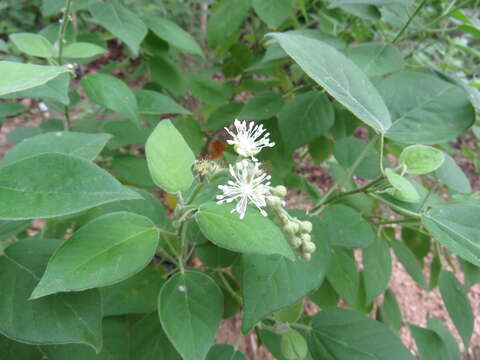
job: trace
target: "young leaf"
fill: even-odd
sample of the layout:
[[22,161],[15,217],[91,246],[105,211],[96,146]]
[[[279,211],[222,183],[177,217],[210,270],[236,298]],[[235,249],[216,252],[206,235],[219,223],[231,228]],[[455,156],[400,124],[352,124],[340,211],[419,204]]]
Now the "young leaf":
[[98,56],[106,52],[105,49],[97,45],[89,43],[78,42],[77,43],[70,44],[64,47],[63,55],[67,58],[89,58],[93,57]]
[[480,223],[478,220],[478,214],[480,210],[480,202],[476,201],[462,203],[442,206],[433,208],[422,216],[422,222],[430,233],[449,250],[475,265],[480,266]]
[[333,97],[347,108],[361,120],[380,133],[385,133],[391,125],[390,113],[378,92],[366,76],[354,63],[333,47],[319,40],[296,34],[284,33],[273,33],[269,35],[277,40],[290,57],[316,82],[320,85]]
[[392,262],[390,253],[390,249],[384,240],[378,238],[368,247],[362,250],[362,258],[364,269],[364,279],[366,295],[366,299],[368,303],[374,300],[387,286],[392,273]]
[[49,261],[46,270],[37,286],[32,293],[31,298],[36,299],[54,293],[61,292],[78,291],[115,284],[133,275],[143,269],[150,261],[155,253],[158,243],[159,234],[154,225],[148,218],[135,214],[124,212],[117,212],[100,217],[79,229],[73,236],[58,249]]
[[[88,345],[99,351],[102,346],[101,307],[101,300],[99,290],[91,290],[77,293],[53,295],[42,299],[34,300],[29,300],[30,293],[38,282],[44,270],[49,257],[62,242],[60,240],[36,239],[31,238],[13,244],[6,249],[4,255],[0,256],[0,280],[4,289],[0,298],[0,332],[15,340],[31,344],[53,344],[80,343]],[[13,308],[10,304],[16,304]]]
[[253,7],[257,15],[266,23],[270,26],[274,28],[278,28],[286,19],[293,15],[292,2],[289,0],[253,0]]
[[195,160],[195,156],[187,144],[182,136],[169,120],[163,120],[157,126],[146,142],[145,148],[148,165],[153,181],[161,188],[168,192],[173,193],[187,190],[193,182],[193,176],[191,168]]
[[219,246],[229,250],[244,253],[261,254],[265,255],[276,254],[281,255],[293,261],[296,258],[282,232],[271,220],[262,216],[256,209],[248,208],[244,218],[240,219],[237,213],[230,213],[235,204],[227,204],[219,205],[215,203],[207,203],[201,206],[195,217],[201,231],[210,241]]
[[216,344],[211,347],[207,355],[206,360],[217,360],[221,359],[230,360],[247,360],[246,356],[241,352],[237,350],[229,344]]
[[61,153],[66,155],[70,155],[85,159],[90,161],[95,159],[111,137],[109,134],[88,134],[72,132],[57,132],[53,133],[48,133],[34,136],[23,141],[10,150],[5,156],[1,164],[3,166],[37,155],[44,153]]
[[211,278],[201,273],[188,271],[176,274],[168,280],[161,289],[158,300],[158,312],[162,326],[168,337],[184,360],[195,360],[204,359],[213,343],[222,318],[223,308],[223,296],[221,291]]
[[103,106],[120,114],[137,123],[138,123],[137,108],[137,102],[133,93],[127,85],[122,81],[110,75],[100,74],[90,74],[81,79],[80,83],[90,100],[98,105]]
[[297,331],[291,328],[289,331],[282,335],[281,344],[282,353],[287,360],[304,360],[308,353],[307,343],[304,337]]
[[9,35],[10,39],[18,49],[22,52],[32,56],[47,58],[50,58],[54,56],[54,52],[53,47],[49,41],[44,37],[42,35],[30,33],[17,33]]
[[148,29],[137,15],[126,8],[119,2],[94,2],[89,4],[89,10],[93,17],[98,23],[120,39],[121,41],[125,42],[132,52],[136,55],[138,55],[139,45],[147,34]]
[[0,219],[13,220],[40,218],[50,218],[72,214],[113,201],[138,199],[139,195],[123,186],[113,177],[105,171],[89,161],[73,156],[56,153],[47,153],[34,156],[0,167]]
[[472,334],[474,325],[474,318],[469,300],[462,286],[453,273],[446,271],[441,271],[440,275],[439,286],[443,301],[452,320],[462,339],[465,348],[468,348]]
[[27,64],[5,61],[0,61],[0,72],[2,75],[0,79],[0,96],[33,88],[44,84],[60,75],[69,71],[66,67],[60,66],[50,66]]
[[333,307],[336,307],[340,299],[339,294],[335,290],[327,279],[324,279],[323,283],[322,283],[321,287],[314,292],[308,295],[311,300],[323,310]]
[[353,311],[337,308],[318,312],[314,317],[312,323],[313,328],[308,337],[308,343],[310,351],[314,359],[323,359],[327,353],[331,358],[340,359],[360,359],[397,360],[413,360],[414,358],[398,337],[389,331],[386,326],[368,317]]
[[458,192],[467,194],[471,193],[472,189],[468,178],[462,170],[456,163],[454,159],[448,154],[444,153],[445,160],[441,166],[435,171],[434,176],[442,183],[446,185],[451,189]]
[[385,169],[385,173],[390,184],[394,187],[394,191],[392,195],[396,198],[402,201],[414,203],[420,202],[421,198],[414,186],[411,182],[402,176],[397,174],[391,169]]
[[433,147],[422,145],[412,145],[403,149],[399,159],[400,164],[406,166],[407,173],[414,174],[426,174],[435,171],[441,166],[444,161],[445,157],[443,152]]

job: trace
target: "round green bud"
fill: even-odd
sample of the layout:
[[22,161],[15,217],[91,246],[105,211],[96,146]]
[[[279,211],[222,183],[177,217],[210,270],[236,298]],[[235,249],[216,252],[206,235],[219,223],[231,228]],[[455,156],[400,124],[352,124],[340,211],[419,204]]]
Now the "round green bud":
[[284,229],[283,227],[284,232],[290,235],[295,235],[298,231],[299,228],[297,223],[290,221],[285,224]]
[[302,244],[302,249],[304,253],[313,253],[316,249],[316,245],[312,242],[306,242]]
[[273,189],[272,194],[278,197],[284,199],[287,194],[287,190],[285,186],[279,185],[274,188]]
[[302,242],[300,238],[296,237],[293,237],[289,239],[289,245],[295,249],[301,248],[300,247],[302,246]]
[[279,197],[275,196],[269,196],[266,198],[266,202],[269,207],[273,207],[273,208],[282,206],[283,202]]
[[300,231],[306,233],[311,233],[312,229],[312,223],[309,221],[302,221],[300,225]]
[[305,261],[310,261],[311,259],[311,254],[309,253],[302,253],[301,255],[301,259]]
[[306,243],[311,242],[311,236],[309,234],[303,233],[299,235],[301,236],[300,237],[303,243]]

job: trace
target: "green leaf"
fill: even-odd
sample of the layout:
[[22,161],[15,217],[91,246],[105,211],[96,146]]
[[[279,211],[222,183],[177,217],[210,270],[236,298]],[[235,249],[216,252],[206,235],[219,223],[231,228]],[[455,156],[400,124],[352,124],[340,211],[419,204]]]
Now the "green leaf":
[[378,319],[382,322],[392,330],[398,333],[402,326],[402,315],[397,301],[395,295],[391,289],[387,289],[385,292],[382,304],[378,307],[377,314]]
[[333,150],[333,143],[330,139],[325,136],[322,136],[315,139],[308,144],[308,150],[310,155],[315,163],[319,164],[323,162],[328,159],[328,157],[332,154]]
[[308,351],[307,343],[304,337],[297,331],[291,328],[289,331],[282,335],[281,344],[282,353],[287,360],[302,360],[306,358]]
[[248,360],[246,356],[242,352],[238,351],[232,346],[228,344],[216,344],[211,347],[207,355],[206,360],[217,360],[221,359],[228,360]]
[[440,336],[436,334],[433,330],[428,329],[409,324],[410,331],[415,340],[416,344],[422,360],[450,360],[448,350],[445,344]]
[[206,203],[200,207],[198,212],[196,213],[195,218],[203,234],[212,242],[218,246],[233,251],[244,253],[261,254],[265,255],[276,254],[281,255],[291,260],[295,259],[294,253],[289,246],[285,237],[281,230],[269,219],[261,215],[256,209],[248,208],[244,218],[240,219],[238,214],[230,212],[236,204],[227,204],[219,205],[215,203]]
[[361,120],[380,133],[385,133],[391,125],[390,113],[380,95],[364,73],[350,60],[333,47],[322,41],[301,35],[286,33],[274,33],[270,35],[276,39],[289,56],[316,82],[320,85],[333,97],[342,104]]
[[170,44],[170,45],[186,52],[203,56],[202,50],[199,45],[192,36],[175,23],[164,18],[156,16],[150,16],[145,19],[146,24],[151,31],[161,39]]
[[169,120],[163,120],[157,126],[147,140],[145,148],[148,165],[153,181],[160,187],[166,191],[172,193],[188,190],[193,181],[193,176],[191,168],[195,160],[195,156],[182,136]]
[[1,165],[4,166],[34,156],[45,153],[60,153],[74,156],[88,160],[94,160],[111,137],[109,134],[88,134],[72,132],[52,132],[31,137],[23,141],[10,150],[5,156]]
[[137,274],[121,282],[111,286],[103,287],[100,290],[102,297],[103,312],[104,316],[121,315],[132,313],[149,313],[156,310],[158,294],[165,281],[162,276],[164,275],[164,270],[160,264],[154,264],[148,266]]
[[136,214],[124,212],[117,212],[100,217],[79,229],[73,236],[58,249],[49,261],[47,268],[39,283],[30,297],[34,299],[58,292],[78,291],[115,284],[135,274],[144,268],[154,256],[158,243],[159,234],[153,223],[147,218]]
[[376,6],[364,4],[346,4],[341,6],[341,9],[349,13],[364,19],[374,22],[380,21],[382,15],[380,11]]
[[158,302],[159,317],[166,334],[184,360],[193,360],[204,359],[213,343],[222,318],[223,308],[223,296],[221,291],[211,278],[201,273],[188,271],[176,274],[165,283],[160,292]]
[[138,113],[141,115],[153,115],[176,114],[182,114],[187,115],[192,113],[180,105],[173,100],[169,97],[165,95],[155,91],[145,90],[138,90],[134,91],[138,104]]
[[237,102],[231,102],[221,106],[212,113],[207,119],[204,127],[205,131],[212,132],[218,131],[224,127],[229,125],[233,123],[240,113],[244,105],[243,103]]
[[428,234],[422,233],[418,231],[413,228],[402,227],[401,232],[401,239],[404,243],[413,253],[416,257],[420,263],[423,268],[424,259],[430,252],[430,237]]
[[402,201],[414,203],[419,203],[421,199],[419,194],[413,184],[408,180],[402,176],[397,174],[392,170],[392,169],[388,168],[384,170],[388,180],[394,189],[392,196]]
[[443,301],[452,321],[461,337],[465,347],[468,349],[474,326],[474,318],[469,300],[462,286],[453,273],[442,270],[440,274],[439,285],[440,292],[442,296]]
[[3,102],[5,103],[0,103],[0,119],[11,116],[14,116],[25,112],[27,109],[23,104],[14,102]]
[[323,213],[321,224],[325,240],[327,240],[331,246],[340,246],[352,248],[366,248],[375,241],[375,234],[370,224],[362,217],[360,213],[350,207],[343,205],[334,205],[327,208]]
[[128,184],[143,188],[154,189],[156,186],[152,179],[148,168],[147,161],[143,158],[131,155],[119,155],[114,158],[111,164],[111,168],[121,181]]
[[[352,136],[348,136],[340,139],[336,141],[333,152],[336,159],[345,169],[351,168],[356,162],[359,156],[368,144],[364,141]],[[359,163],[354,172],[357,175],[363,178],[370,179],[374,179],[380,176],[381,174],[379,163],[379,153],[373,148],[365,150],[367,151],[365,157]]]
[[323,283],[322,283],[321,287],[314,292],[307,296],[311,299],[311,300],[323,310],[328,309],[326,308],[336,307],[340,299],[340,297],[327,279],[324,279]]
[[325,351],[329,355],[331,359],[344,359],[367,360],[371,359],[386,360],[413,360],[414,358],[406,347],[402,343],[399,337],[390,332],[384,325],[368,317],[353,311],[337,308],[318,312],[314,317],[312,323],[313,328],[308,337],[308,343],[310,351],[315,359],[321,359],[325,358]]
[[312,91],[297,96],[283,107],[279,115],[279,124],[282,137],[289,150],[294,150],[314,140],[323,134],[333,126],[334,122],[334,110],[332,105],[327,96],[320,92]]
[[60,66],[52,66],[36,65],[5,61],[0,61],[0,72],[2,76],[0,80],[0,96],[33,88],[44,84],[60,75],[69,71],[66,67]]
[[120,121],[116,121],[112,120],[107,122],[103,125],[103,131],[112,134],[114,137],[110,143],[111,147],[120,147],[128,145],[144,145],[147,140],[150,133],[150,129],[143,125],[139,125],[127,120]]
[[[0,220],[0,241],[15,236],[30,226],[31,222],[32,221],[4,221]],[[0,244],[0,248],[1,250],[1,246]]]
[[203,244],[197,245],[195,249],[197,255],[202,264],[211,268],[225,268],[230,266],[236,261],[238,257],[238,253],[233,252],[222,248],[215,245],[209,242]]
[[449,250],[454,253],[475,265],[480,267],[480,224],[478,215],[480,210],[480,203],[476,201],[473,201],[464,203],[448,205],[433,208],[422,216],[422,222],[429,232],[441,243]]
[[223,44],[238,30],[240,26],[247,17],[251,6],[251,0],[231,0],[225,2],[215,9],[215,11],[211,15],[208,22],[207,35],[208,44],[211,48],[215,48]]
[[50,58],[54,56],[54,51],[53,47],[49,41],[44,37],[42,35],[30,33],[16,33],[9,36],[10,39],[17,48],[22,52],[32,56],[47,58]]
[[137,115],[137,102],[133,93],[127,85],[122,81],[110,75],[102,74],[91,74],[82,78],[80,82],[82,87],[91,101],[101,106],[105,107],[118,113],[137,123],[139,121]]
[[0,279],[3,289],[0,299],[0,332],[17,341],[33,344],[53,344],[80,343],[88,345],[99,351],[102,346],[101,325],[101,300],[99,290],[91,290],[77,293],[53,295],[39,300],[29,300],[29,295],[38,282],[44,270],[49,257],[62,242],[58,240],[36,239],[31,238],[14,243],[5,250],[5,255],[0,256]]
[[274,318],[279,321],[285,323],[292,323],[290,324],[297,322],[301,317],[304,311],[304,300],[302,297],[302,299],[298,301],[292,305],[288,307],[275,312],[273,315]]
[[374,300],[377,296],[383,292],[389,283],[392,272],[392,261],[389,248],[385,241],[377,237],[375,241],[368,247],[362,250],[362,258],[364,269],[364,279],[366,295],[366,299],[368,303]]
[[197,74],[193,74],[188,77],[187,81],[189,89],[195,97],[209,104],[223,104],[228,102],[232,95],[232,88],[227,84],[223,84],[214,81],[205,75]]
[[442,143],[455,138],[472,126],[475,118],[474,109],[465,91],[460,87],[450,82],[445,81],[431,74],[407,71],[401,71],[383,79],[378,85],[378,89],[389,109],[393,122],[392,126],[386,134],[387,137],[398,142],[428,144]]
[[253,7],[257,15],[266,23],[271,27],[277,28],[288,18],[293,15],[292,1],[288,0],[253,0]]
[[420,264],[415,256],[408,247],[407,247],[401,242],[396,240],[392,240],[392,245],[395,254],[400,263],[402,264],[407,272],[416,282],[420,287],[426,290],[428,287],[425,281]]
[[11,340],[4,336],[0,334],[0,354],[2,354],[2,360],[43,360],[43,354],[39,351],[38,347],[21,343]]
[[326,275],[329,282],[335,290],[342,298],[346,300],[349,305],[353,306],[356,302],[359,285],[359,274],[352,255],[348,252],[341,249],[336,249],[332,248],[330,251],[331,260]]
[[175,127],[181,134],[191,149],[195,154],[200,154],[204,148],[206,144],[204,133],[201,128],[200,122],[192,117],[176,117],[172,122]]
[[405,0],[335,0],[330,3],[329,8],[334,8],[346,5],[351,5],[366,4],[378,6],[398,5],[404,5],[408,2]]
[[[55,15],[56,13],[60,13],[65,6],[64,0],[42,0],[42,12],[43,16],[47,17],[48,16]],[[87,9],[89,0],[76,0],[72,2],[72,10],[78,10]]]
[[248,103],[244,105],[239,115],[238,114],[239,118],[251,120],[263,120],[271,118],[278,114],[283,106],[284,101],[281,95],[277,93],[271,92],[266,92],[258,95],[251,99]]
[[41,134],[41,130],[39,127],[31,126],[18,126],[11,131],[6,135],[7,141],[14,144],[17,144],[31,137]]
[[[457,259],[460,265],[462,271],[464,275],[464,286],[467,290],[468,289],[472,286],[480,282],[480,267],[477,266],[461,258]],[[0,230],[0,235],[3,232]],[[0,228],[1,229],[1,225],[0,224]],[[0,236],[1,239],[1,235]]]
[[467,194],[471,193],[472,189],[468,178],[462,170],[456,163],[454,159],[448,154],[444,153],[445,160],[441,166],[435,171],[434,176],[442,183],[446,185],[451,189],[458,192]]
[[422,145],[412,145],[403,149],[400,155],[399,160],[400,164],[406,167],[406,171],[411,174],[426,174],[435,171],[441,166],[445,159],[444,153],[434,147]]
[[17,220],[39,218],[49,218],[73,214],[103,204],[121,200],[133,200],[139,198],[138,194],[124,187],[112,176],[97,166],[86,160],[64,154],[54,153],[46,153],[24,159],[0,168],[0,219],[9,220]]
[[154,81],[160,85],[164,88],[172,92],[177,95],[183,95],[186,86],[185,81],[181,72],[179,68],[169,59],[157,56],[153,56],[148,62],[148,68]]
[[386,43],[362,43],[364,44],[352,45],[345,50],[345,55],[357,65],[364,73],[370,77],[375,77],[398,71],[403,70],[404,64],[402,56],[398,49],[394,45]]
[[148,29],[137,15],[126,8],[119,2],[95,2],[89,4],[89,10],[93,17],[96,21],[126,44],[135,55],[138,55],[139,45],[147,34]]
[[450,360],[461,360],[461,355],[458,346],[457,341],[450,332],[449,330],[440,319],[436,318],[429,318],[427,321],[427,325],[429,329],[433,330],[437,335],[441,337],[445,345],[446,345]]
[[244,312],[242,323],[242,332],[246,333],[259,321],[273,312],[289,306],[295,303],[311,292],[319,288],[324,278],[326,270],[329,264],[329,256],[328,245],[322,238],[322,232],[317,218],[310,218],[313,224],[312,240],[317,245],[317,250],[313,253],[310,261],[302,261],[297,255],[295,263],[280,255],[260,255],[246,254],[242,255],[241,272],[241,284]]
[[81,42],[70,44],[64,47],[63,56],[67,58],[90,58],[98,56],[105,53],[106,51],[105,49],[97,45],[91,43]]

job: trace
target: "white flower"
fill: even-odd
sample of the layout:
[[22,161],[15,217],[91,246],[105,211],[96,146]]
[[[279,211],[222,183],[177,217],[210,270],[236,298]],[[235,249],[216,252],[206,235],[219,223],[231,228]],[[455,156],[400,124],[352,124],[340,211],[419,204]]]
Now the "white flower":
[[253,163],[248,160],[243,160],[236,163],[235,166],[229,165],[230,173],[234,180],[228,181],[228,185],[219,185],[219,189],[223,191],[223,195],[217,195],[218,204],[226,203],[230,203],[235,200],[239,200],[236,206],[231,212],[238,212],[240,215],[240,220],[244,218],[248,202],[252,202],[260,211],[264,217],[268,214],[261,208],[266,206],[266,198],[270,193],[269,181],[271,176],[259,170],[259,163]]
[[48,107],[44,102],[40,102],[38,105],[39,110],[42,112],[46,112],[48,111]]
[[237,134],[234,133],[227,128],[224,129],[232,136],[233,140],[227,140],[227,143],[234,146],[235,151],[240,155],[244,157],[251,157],[253,161],[258,161],[254,156],[259,153],[262,148],[267,147],[273,147],[275,143],[269,141],[269,133],[264,129],[262,124],[256,126],[254,122],[250,122],[247,128],[247,121],[242,122],[236,119],[234,123]]

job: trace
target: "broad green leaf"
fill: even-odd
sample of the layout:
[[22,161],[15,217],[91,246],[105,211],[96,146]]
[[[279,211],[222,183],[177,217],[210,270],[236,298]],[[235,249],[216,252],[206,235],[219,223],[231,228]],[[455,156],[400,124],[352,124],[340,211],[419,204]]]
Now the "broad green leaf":
[[391,139],[399,142],[429,144],[441,143],[455,138],[472,126],[475,118],[474,109],[465,91],[460,87],[450,82],[445,81],[433,75],[419,72],[401,71],[383,79],[377,87],[389,109],[393,123],[386,136]]
[[160,187],[166,191],[172,193],[188,190],[193,181],[193,176],[191,168],[195,160],[194,154],[187,144],[182,136],[169,120],[163,120],[157,126],[146,142],[146,156],[150,173],[154,182]]
[[138,90],[134,92],[137,100],[138,106],[138,113],[141,115],[153,115],[176,114],[182,114],[187,115],[192,113],[183,107],[167,96],[158,92],[149,90]]
[[197,245],[195,249],[197,255],[202,264],[211,268],[225,268],[231,266],[237,259],[239,254],[222,248],[215,245],[209,242],[203,244]]
[[370,224],[362,217],[360,213],[350,207],[343,205],[334,205],[329,207],[323,212],[323,216],[321,219],[321,225],[324,239],[332,246],[340,246],[352,248],[366,248],[375,241],[375,234]]
[[[64,7],[65,9],[65,2],[62,0],[42,0],[42,12],[43,16],[49,16],[54,15],[61,12]],[[89,0],[76,0],[72,2],[72,10],[78,10],[87,9]]]
[[[333,153],[338,162],[346,169],[351,168],[356,162],[359,156],[365,149],[365,147],[369,145],[364,141],[352,136],[344,137],[335,142]],[[354,174],[367,179],[374,179],[380,176],[381,174],[379,163],[379,154],[374,148],[366,149],[366,154],[355,169]]]
[[467,347],[468,349],[474,326],[474,318],[469,300],[462,286],[453,273],[443,270],[440,272],[439,287],[443,301],[452,320],[461,338],[466,349]]
[[279,124],[283,139],[289,150],[294,150],[314,140],[323,134],[334,125],[334,108],[324,93],[312,91],[297,96],[283,107],[279,115]]
[[39,127],[33,126],[18,126],[11,131],[6,135],[7,141],[14,144],[17,144],[31,137],[41,134],[41,130]]
[[5,156],[1,164],[3,166],[34,156],[45,153],[60,153],[74,156],[88,160],[94,160],[111,137],[109,134],[88,134],[72,132],[52,132],[31,137],[23,141],[10,150]]
[[120,114],[135,122],[138,122],[137,111],[137,102],[133,93],[127,85],[122,81],[110,75],[100,74],[91,74],[82,78],[80,82],[82,87],[91,101],[101,106],[103,106]]
[[430,252],[430,245],[431,243],[429,235],[418,231],[413,228],[402,227],[401,232],[401,239],[405,245],[409,248],[416,257],[420,263],[423,268],[424,259]]
[[153,223],[147,218],[136,214],[125,212],[118,212],[99,217],[81,228],[66,242],[57,250],[49,261],[46,270],[39,283],[32,293],[31,298],[34,299],[58,292],[77,291],[114,284],[124,280],[142,270],[151,260],[157,249],[159,234]]
[[368,317],[353,311],[337,308],[318,312],[313,318],[312,325],[313,328],[308,337],[308,343],[310,351],[314,359],[323,359],[325,354],[329,354],[330,359],[344,359],[367,360],[373,359],[384,360],[413,360],[414,358],[398,337],[388,330],[386,326]]
[[157,188],[152,179],[148,168],[147,161],[143,158],[131,155],[119,155],[113,158],[111,165],[111,169],[117,176],[119,180],[127,184],[142,188],[151,189]]
[[415,256],[408,247],[407,247],[401,242],[396,240],[392,240],[392,245],[395,254],[398,260],[404,267],[407,272],[416,282],[420,287],[424,289],[429,289],[425,281],[420,264]]
[[211,278],[201,273],[188,271],[176,274],[165,283],[160,292],[158,300],[158,310],[161,323],[168,337],[184,360],[195,360],[204,359],[213,343],[222,318],[223,308],[223,296],[221,291]]
[[346,5],[352,5],[365,4],[379,6],[398,5],[402,5],[407,4],[407,0],[335,0],[330,3],[329,8],[334,8]]
[[399,200],[411,203],[419,203],[421,199],[420,195],[417,191],[414,185],[408,180],[404,177],[396,173],[392,169],[388,168],[384,170],[389,182],[393,187],[392,196]]
[[306,358],[308,351],[307,343],[304,337],[297,331],[293,329],[291,329],[282,335],[281,344],[282,353],[287,360],[302,360]]
[[164,270],[160,264],[154,264],[148,266],[143,270],[135,275],[121,282],[111,286],[101,288],[100,290],[102,297],[103,312],[104,316],[121,315],[132,313],[149,313],[156,310],[158,294],[165,281],[162,276],[164,275]]
[[202,233],[212,242],[218,246],[233,251],[245,253],[268,255],[279,254],[291,260],[295,259],[294,253],[289,246],[285,237],[280,228],[269,219],[261,215],[256,209],[248,208],[244,218],[240,219],[238,213],[230,213],[235,204],[225,204],[221,205],[211,202],[201,206],[195,217]]
[[[462,271],[464,275],[464,286],[467,290],[468,289],[472,286],[480,282],[480,267],[477,266],[459,257],[458,259],[457,259],[460,265]],[[0,234],[2,233],[0,229]],[[1,229],[1,224],[0,227]],[[1,234],[0,237],[1,239]]]
[[37,346],[29,345],[11,340],[4,336],[0,334],[0,354],[2,354],[2,360],[43,360],[43,355],[40,351]]
[[313,291],[319,288],[324,278],[326,270],[329,264],[329,256],[328,245],[322,238],[322,232],[317,218],[311,218],[313,225],[312,240],[317,245],[317,250],[313,253],[310,261],[302,261],[297,255],[295,263],[280,255],[262,255],[246,254],[242,255],[241,269],[241,287],[244,311],[242,323],[242,332],[246,333],[259,321],[273,312],[292,305]]
[[211,347],[207,355],[206,360],[220,360],[218,359],[227,360],[247,360],[247,357],[241,352],[237,350],[232,346],[228,344],[216,344]]
[[238,30],[240,26],[247,17],[251,6],[251,0],[231,0],[225,2],[215,9],[215,10],[211,15],[208,22],[207,33],[208,45],[212,48],[218,47],[226,42]]
[[471,193],[472,189],[468,178],[462,170],[456,163],[454,159],[448,154],[444,153],[445,160],[441,166],[435,171],[434,176],[442,183],[446,185],[451,189],[458,192],[467,194]]
[[429,232],[441,243],[449,250],[454,253],[475,265],[480,266],[480,224],[479,219],[480,203],[476,201],[447,205],[433,208],[422,216],[422,222]]
[[93,57],[98,56],[105,53],[106,51],[105,49],[97,45],[91,43],[81,42],[70,44],[64,47],[63,56],[67,58],[89,58]]
[[353,258],[352,254],[342,249],[338,249],[332,248],[330,251],[330,263],[326,274],[326,278],[338,294],[351,306],[355,305],[360,284],[359,274]]
[[174,47],[189,53],[200,55],[203,55],[202,50],[199,45],[192,36],[175,23],[167,19],[156,16],[150,16],[145,19],[145,22],[149,29],[153,31],[159,38],[165,41]]
[[0,103],[0,119],[11,116],[14,116],[25,112],[27,109],[23,104],[15,102],[3,102],[5,103]]
[[434,147],[422,145],[412,145],[403,149],[399,159],[400,164],[406,166],[406,172],[413,174],[426,174],[435,171],[441,166],[445,159],[444,153]]
[[178,117],[172,120],[173,124],[183,137],[192,151],[196,154],[200,154],[204,148],[206,144],[204,133],[201,128],[199,121],[192,117]]
[[69,71],[66,67],[60,66],[50,66],[27,64],[5,61],[0,61],[0,72],[2,76],[0,80],[0,96],[33,88],[44,84],[60,75]]
[[24,221],[4,221],[0,220],[0,241],[15,236],[30,226],[31,222],[31,221],[28,220]]
[[392,273],[392,261],[389,248],[385,241],[377,237],[373,243],[368,247],[362,250],[362,258],[364,269],[363,276],[364,274],[364,282],[367,302],[371,302],[384,291],[388,284]]
[[292,1],[288,0],[253,0],[253,7],[257,15],[266,23],[270,26],[274,28],[278,28],[285,20],[291,16],[294,16],[293,11],[292,5]]
[[38,282],[44,270],[49,257],[62,242],[58,240],[36,239],[31,238],[14,243],[6,249],[5,255],[0,256],[0,279],[3,291],[0,300],[0,332],[15,340],[31,344],[54,344],[77,343],[89,345],[99,351],[102,345],[101,326],[102,313],[100,293],[96,290],[67,294],[58,294],[36,300],[29,300],[30,293]]
[[336,307],[340,299],[340,297],[327,279],[324,279],[323,283],[322,283],[321,287],[314,292],[308,295],[311,300],[323,310],[328,309],[326,308]]
[[88,161],[77,157],[56,153],[46,153],[24,159],[0,168],[0,219],[9,220],[15,220],[58,217],[75,213],[100,205],[121,200],[131,200],[138,199],[139,195],[123,186],[113,177],[105,171]]
[[154,81],[160,85],[164,88],[172,92],[177,95],[183,95],[186,86],[184,78],[179,68],[169,59],[158,56],[154,56],[149,60],[148,64],[148,68]]
[[266,92],[258,95],[253,98],[246,104],[244,106],[238,116],[242,119],[255,120],[263,120],[271,118],[278,114],[283,106],[284,101],[281,95],[277,93],[271,92]]
[[432,330],[424,328],[409,324],[410,331],[415,340],[418,349],[422,360],[451,360],[446,345],[443,341],[441,337]]
[[370,77],[375,77],[398,71],[403,70],[404,66],[403,58],[401,54],[394,45],[386,43],[365,43],[356,45],[348,47],[345,51],[345,55],[351,60],[366,74]]
[[380,133],[385,133],[391,125],[390,113],[380,95],[364,73],[350,60],[333,47],[322,41],[295,34],[285,33],[274,33],[270,35],[276,39],[289,56],[316,82],[320,85],[333,97],[342,104],[361,120]]
[[461,355],[459,350],[457,341],[450,332],[450,331],[446,326],[440,319],[436,318],[429,318],[427,321],[427,325],[429,329],[433,330],[437,335],[441,337],[445,345],[446,345],[450,360],[461,360]]
[[310,155],[315,163],[319,164],[323,162],[328,159],[328,157],[332,154],[333,150],[333,143],[330,139],[325,136],[320,136],[308,144],[308,150]]
[[54,56],[54,50],[52,44],[44,37],[42,35],[30,33],[16,33],[9,35],[10,39],[17,48],[22,52],[32,56],[47,58],[50,58]]
[[363,4],[346,4],[341,6],[341,9],[349,13],[364,19],[374,22],[380,21],[382,15],[380,11],[377,7],[373,5]]
[[147,34],[148,29],[137,15],[126,8],[119,2],[94,2],[89,4],[89,10],[96,22],[108,30],[122,41],[125,42],[132,52],[137,56],[139,49],[139,45]]
[[286,323],[286,322],[290,323],[294,323],[298,321],[302,315],[304,311],[304,300],[302,297],[302,299],[298,301],[292,305],[288,307],[275,312],[272,316],[278,321]]
[[197,74],[192,74],[187,79],[188,87],[189,89],[195,97],[209,104],[220,105],[228,102],[232,95],[232,89],[228,84],[224,84],[214,81],[205,75]]
[[112,120],[107,122],[103,125],[103,131],[110,134],[114,136],[109,145],[113,147],[120,147],[128,145],[144,145],[147,140],[150,133],[150,129],[143,125],[139,125],[127,120],[120,121],[116,121]]
[[233,123],[240,113],[244,105],[243,103],[237,102],[231,102],[221,106],[212,113],[208,118],[205,123],[204,127],[205,131],[213,132],[221,129]]
[[382,322],[392,330],[398,333],[402,326],[402,314],[394,293],[391,289],[387,289],[385,292],[382,304],[378,307],[377,312],[377,316],[378,320]]

